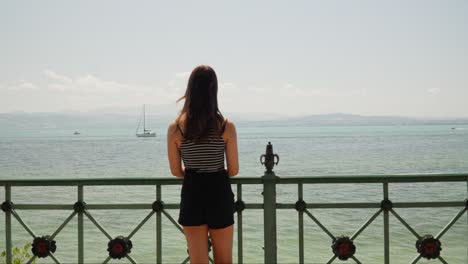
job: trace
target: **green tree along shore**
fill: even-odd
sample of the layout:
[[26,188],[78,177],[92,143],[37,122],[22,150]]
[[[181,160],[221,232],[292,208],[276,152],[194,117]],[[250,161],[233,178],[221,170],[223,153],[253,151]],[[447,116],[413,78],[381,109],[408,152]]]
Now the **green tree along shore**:
[[[23,248],[15,247],[13,248],[12,253],[13,253],[12,260],[12,264],[22,264],[27,262],[32,256],[31,252],[30,251],[31,245],[32,247],[31,243],[27,243],[27,244],[22,247]],[[4,264],[7,263],[6,260],[6,250],[3,250],[0,254],[0,264]],[[34,264],[36,262],[35,260],[31,262]]]

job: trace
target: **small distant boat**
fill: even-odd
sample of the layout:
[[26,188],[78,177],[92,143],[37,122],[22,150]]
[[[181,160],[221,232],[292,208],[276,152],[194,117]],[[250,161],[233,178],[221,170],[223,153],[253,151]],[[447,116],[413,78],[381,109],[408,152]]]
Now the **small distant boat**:
[[80,135],[80,132],[76,131],[75,130],[74,135]]
[[156,133],[150,130],[151,129],[146,129],[145,118],[145,105],[143,105],[143,133],[139,133],[138,131],[140,127],[141,123],[141,118],[140,118],[136,131],[136,136],[139,137],[156,137]]

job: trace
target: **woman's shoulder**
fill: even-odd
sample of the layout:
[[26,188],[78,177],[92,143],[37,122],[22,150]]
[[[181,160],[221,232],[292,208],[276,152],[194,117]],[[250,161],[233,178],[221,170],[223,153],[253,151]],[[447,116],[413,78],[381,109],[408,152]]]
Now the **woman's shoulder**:
[[181,131],[183,124],[181,121],[180,117],[177,117],[177,118],[173,120],[169,123],[168,130],[168,134],[170,135],[179,134],[178,131]]
[[177,127],[177,123],[176,120],[174,120],[170,122],[168,126],[168,130],[172,130],[176,128]]
[[225,118],[224,123],[224,131],[223,135],[226,137],[230,137],[236,133],[236,129],[235,125],[233,121],[227,118]]
[[231,129],[235,128],[235,125],[233,121],[227,118],[225,118],[224,123],[227,130],[228,128]]
[[184,113],[178,116],[173,120],[172,121],[169,125],[171,127],[180,127],[184,126],[184,122],[186,118]]

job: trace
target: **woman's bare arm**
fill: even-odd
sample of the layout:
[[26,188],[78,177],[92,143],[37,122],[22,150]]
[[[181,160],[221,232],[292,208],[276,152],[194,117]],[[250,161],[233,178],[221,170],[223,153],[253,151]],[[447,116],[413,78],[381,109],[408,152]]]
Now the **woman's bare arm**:
[[174,176],[183,178],[184,177],[184,173],[181,162],[181,158],[179,148],[179,140],[180,140],[176,122],[174,121],[169,125],[167,133],[167,142],[168,158],[171,172]]
[[226,124],[226,127],[223,135],[226,143],[226,156],[227,168],[227,172],[230,177],[232,177],[238,174],[239,170],[238,150],[237,141],[237,134],[235,124],[228,120]]

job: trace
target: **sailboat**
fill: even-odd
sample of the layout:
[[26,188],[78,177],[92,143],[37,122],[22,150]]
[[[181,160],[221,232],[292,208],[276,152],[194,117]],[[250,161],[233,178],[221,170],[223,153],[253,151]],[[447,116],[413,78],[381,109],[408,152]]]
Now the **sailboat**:
[[146,129],[145,118],[145,105],[143,105],[143,133],[138,133],[139,127],[140,129],[141,122],[141,118],[140,118],[136,131],[136,136],[139,137],[155,137],[156,135],[156,133],[151,131],[152,130]]

